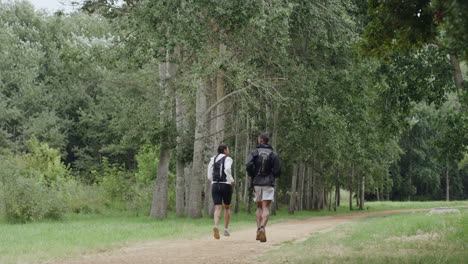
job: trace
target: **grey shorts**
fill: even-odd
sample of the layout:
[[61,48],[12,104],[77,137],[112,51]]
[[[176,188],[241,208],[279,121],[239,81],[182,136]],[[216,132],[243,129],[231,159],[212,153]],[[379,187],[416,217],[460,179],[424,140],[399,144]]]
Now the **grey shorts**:
[[270,186],[254,186],[254,202],[266,201],[267,200],[274,201],[274,187]]

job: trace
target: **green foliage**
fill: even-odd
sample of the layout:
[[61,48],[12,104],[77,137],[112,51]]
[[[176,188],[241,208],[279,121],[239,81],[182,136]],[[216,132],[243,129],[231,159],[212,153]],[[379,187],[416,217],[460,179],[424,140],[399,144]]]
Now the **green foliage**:
[[1,192],[0,198],[3,205],[2,207],[8,221],[15,222],[27,222],[40,220],[44,218],[51,219],[62,219],[67,212],[90,212],[98,210],[99,205],[103,204],[103,197],[95,190],[79,183],[71,177],[69,168],[61,161],[61,157],[58,150],[49,147],[46,143],[41,143],[34,137],[27,142],[28,148],[28,152],[14,155],[10,154],[1,156],[1,163],[2,171],[0,172]]
[[465,59],[468,55],[466,45],[467,41],[468,25],[467,14],[468,6],[466,1],[460,0],[441,1],[439,0],[419,0],[397,1],[371,0],[369,3],[369,22],[364,33],[363,52],[380,57],[386,56],[393,51],[404,53],[412,49],[418,49],[428,44],[435,44],[443,45],[451,51]]
[[70,173],[69,166],[67,166],[61,161],[61,157],[59,151],[50,147],[47,143],[41,143],[33,136],[27,143],[28,153],[24,154],[23,158],[24,158],[26,167],[38,172],[40,174],[39,178],[44,184],[49,185],[57,186],[61,183],[71,178]]
[[19,156],[2,156],[2,170],[0,177],[2,180],[3,193],[2,202],[4,205],[5,214],[8,221],[21,223],[39,220],[43,218],[56,219],[61,219],[66,212],[66,207],[64,206],[59,187],[60,182],[54,182],[52,186],[46,184],[43,179],[43,173],[28,166],[28,161],[25,157]]
[[464,149],[466,142],[466,131],[463,125],[463,113],[455,110],[460,107],[458,96],[449,93],[449,100],[438,109],[433,105],[421,103],[416,106],[411,121],[411,127],[408,134],[403,137],[399,142],[405,152],[397,163],[397,167],[392,175],[394,186],[392,193],[394,199],[444,199],[445,179],[444,175],[448,169],[451,192],[450,196],[456,199],[463,199],[467,186],[462,180],[467,175],[465,170],[456,165],[463,159]]
[[136,184],[139,185],[148,185],[154,183],[156,176],[158,168],[159,160],[158,162],[159,154],[159,148],[156,146],[144,145],[135,157],[137,162],[138,170],[135,174]]
[[95,177],[98,181],[99,186],[101,187],[105,193],[105,197],[111,201],[125,201],[130,199],[131,195],[131,187],[133,183],[133,179],[130,174],[126,171],[122,165],[116,164],[110,164],[107,158],[103,157],[102,166],[101,172],[94,171]]

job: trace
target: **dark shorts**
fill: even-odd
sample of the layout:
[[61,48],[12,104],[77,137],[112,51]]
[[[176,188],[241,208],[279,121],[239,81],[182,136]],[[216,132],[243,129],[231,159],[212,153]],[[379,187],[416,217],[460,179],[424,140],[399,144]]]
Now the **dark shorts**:
[[222,204],[226,205],[230,205],[232,196],[232,186],[231,184],[219,183],[213,183],[211,187],[212,192],[212,196],[214,204],[215,205],[222,205]]

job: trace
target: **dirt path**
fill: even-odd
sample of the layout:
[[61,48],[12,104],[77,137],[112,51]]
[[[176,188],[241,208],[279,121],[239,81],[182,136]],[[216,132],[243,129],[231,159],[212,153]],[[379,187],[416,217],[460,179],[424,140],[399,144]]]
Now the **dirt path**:
[[[363,213],[345,214],[332,216],[316,217],[305,220],[294,220],[268,226],[267,231],[268,243],[261,243],[255,240],[256,228],[252,228],[231,233],[231,237],[227,237],[221,236],[221,240],[215,240],[209,230],[206,236],[192,240],[163,240],[141,243],[127,247],[104,253],[97,253],[83,256],[78,260],[58,262],[64,264],[90,264],[113,263],[133,263],[138,264],[149,263],[153,264],[160,263],[202,263],[206,264],[231,263],[255,263],[255,258],[260,255],[279,246],[281,242],[306,239],[311,232],[323,232],[328,231],[339,225],[351,220],[365,217],[389,214],[422,211],[426,211],[430,209],[410,209],[408,210],[398,210]],[[254,218],[251,223],[254,224]]]

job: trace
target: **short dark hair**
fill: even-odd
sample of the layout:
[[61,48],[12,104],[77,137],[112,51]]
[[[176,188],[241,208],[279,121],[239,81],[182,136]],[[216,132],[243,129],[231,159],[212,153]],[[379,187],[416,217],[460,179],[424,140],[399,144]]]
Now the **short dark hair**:
[[221,144],[219,145],[217,151],[218,149],[218,154],[223,154],[226,149],[228,149],[228,146],[225,144]]
[[262,139],[264,143],[268,143],[269,141],[269,137],[268,133],[262,133],[259,135],[259,139],[260,138]]

